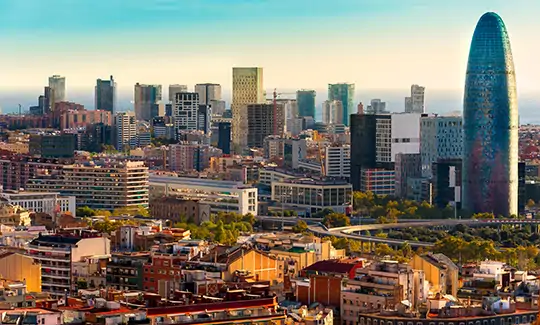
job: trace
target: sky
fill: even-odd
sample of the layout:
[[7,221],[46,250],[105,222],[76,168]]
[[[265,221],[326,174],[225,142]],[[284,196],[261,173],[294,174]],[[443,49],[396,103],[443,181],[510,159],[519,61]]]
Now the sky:
[[469,44],[477,21],[485,11],[495,11],[501,15],[509,31],[517,74],[518,90],[524,94],[533,94],[539,90],[537,81],[540,74],[539,45],[536,39],[540,32],[540,22],[535,15],[540,10],[540,1],[534,0],[207,0],[0,0],[0,76],[0,99],[15,91],[41,92],[50,75],[59,74],[67,77],[67,94],[85,91],[91,94],[96,79],[114,75],[120,90],[129,95],[136,82],[155,84],[189,84],[212,82],[222,84],[226,92],[231,86],[232,66],[263,66],[265,88],[294,89],[304,88],[324,90],[329,82],[354,82],[357,90],[394,90],[405,91],[414,83],[424,85],[428,90],[460,92],[463,87]]

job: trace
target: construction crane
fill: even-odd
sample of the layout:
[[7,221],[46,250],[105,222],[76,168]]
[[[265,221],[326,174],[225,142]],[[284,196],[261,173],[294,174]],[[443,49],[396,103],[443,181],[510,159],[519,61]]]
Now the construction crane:
[[[274,135],[278,135],[277,130],[278,121],[277,106],[277,100],[279,96],[284,95],[296,95],[296,93],[278,93],[276,88],[274,88],[273,97],[273,110],[274,118],[273,133]],[[284,115],[283,118],[286,118]]]

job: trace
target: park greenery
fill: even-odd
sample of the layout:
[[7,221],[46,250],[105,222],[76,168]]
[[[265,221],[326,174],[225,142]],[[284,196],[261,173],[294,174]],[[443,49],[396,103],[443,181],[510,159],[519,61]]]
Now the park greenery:
[[98,217],[107,217],[127,215],[131,215],[139,217],[149,217],[149,213],[148,209],[142,206],[126,207],[118,208],[112,211],[106,210],[92,209],[87,206],[83,206],[76,209],[76,213],[77,217],[85,218]]

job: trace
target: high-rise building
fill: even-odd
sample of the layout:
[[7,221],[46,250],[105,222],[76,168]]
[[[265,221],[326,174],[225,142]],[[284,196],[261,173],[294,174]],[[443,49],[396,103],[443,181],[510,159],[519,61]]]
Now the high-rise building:
[[115,147],[118,151],[124,151],[130,148],[134,148],[138,146],[137,131],[137,121],[133,112],[120,112],[115,115],[114,120],[115,136],[116,140]]
[[324,160],[325,176],[340,178],[350,178],[350,145],[342,145],[334,144],[324,148],[325,152]]
[[389,114],[390,112],[386,110],[386,102],[382,102],[382,100],[380,99],[372,99],[370,105],[368,105],[365,111],[365,114]]
[[35,135],[31,135],[29,143],[29,155],[47,158],[73,158],[76,147],[76,137],[72,134],[39,134]]
[[334,121],[335,124],[342,124],[348,126],[349,124],[349,115],[353,111],[354,103],[355,85],[346,83],[340,83],[336,84],[328,84],[328,100],[332,101],[337,100],[341,101],[343,106],[343,113],[341,117],[340,121]]
[[412,178],[417,178],[421,177],[421,156],[417,153],[412,154],[398,153],[395,158],[395,196],[399,198],[408,198],[409,194],[408,187],[407,189],[408,180]]
[[231,123],[229,122],[219,122],[218,125],[218,143],[217,147],[222,150],[223,154],[230,154],[231,150],[230,151],[231,139]]
[[343,113],[343,103],[339,100],[328,100],[323,102],[322,109],[322,119],[323,123],[328,125],[331,124],[341,124]]
[[425,87],[417,85],[411,85],[411,96],[405,98],[405,113],[425,113],[425,106],[424,101]]
[[211,123],[212,109],[210,105],[206,104],[200,104],[198,108],[197,117],[198,118],[197,123],[197,129],[200,131],[204,132],[204,134],[210,134],[211,132]]
[[54,92],[54,103],[62,101],[66,101],[66,78],[58,75],[54,75],[50,77],[49,78],[49,88],[51,88]]
[[200,104],[211,104],[212,101],[220,101],[222,98],[222,94],[221,85],[217,84],[206,83],[204,84],[199,84],[195,85],[195,92],[199,94],[199,100]]
[[162,96],[162,85],[149,85],[136,83],[134,91],[134,106],[135,116],[137,120],[143,120],[150,121],[159,110],[156,110],[156,104],[161,104]]
[[504,23],[498,15],[490,12],[483,15],[478,22],[472,39],[467,68],[464,99],[464,133],[463,190],[463,208],[469,213],[491,212],[497,215],[509,216],[518,213],[518,112],[515,73],[509,37]]
[[239,67],[233,69],[233,76],[232,99],[231,107],[233,120],[232,123],[232,135],[233,143],[238,149],[247,147],[248,137],[248,133],[247,104],[263,104],[266,102],[263,85],[263,69],[259,67]]
[[[267,136],[274,135],[282,135],[284,130],[284,114],[282,105],[277,105],[277,116],[274,116],[274,104],[247,104],[247,118],[245,118],[247,122],[247,146],[250,147],[262,148],[264,144],[264,140]],[[278,124],[274,127],[274,123]]]
[[116,83],[112,75],[111,75],[109,80],[97,79],[95,89],[95,110],[103,110],[108,111],[114,114],[116,109]]
[[184,92],[188,92],[188,88],[187,85],[175,84],[171,84],[173,85],[169,85],[169,91],[168,95],[170,104],[175,102],[176,94],[179,93]]
[[303,117],[308,116],[315,117],[315,102],[316,94],[315,90],[298,90],[296,94],[296,98],[298,110],[298,116]]
[[432,167],[434,163],[441,159],[461,159],[463,152],[463,128],[461,116],[423,116],[420,122],[420,149],[422,164],[422,177],[429,178],[433,177]]
[[173,104],[173,110],[172,114],[176,132],[177,133],[180,131],[191,131],[198,130],[199,110],[199,94],[194,92],[180,92],[176,94],[175,100]]
[[207,144],[202,144],[195,142],[189,142],[185,141],[178,144],[170,145],[169,148],[169,167],[171,171],[180,172],[203,171],[209,167],[210,158],[219,154],[221,154],[221,151]]

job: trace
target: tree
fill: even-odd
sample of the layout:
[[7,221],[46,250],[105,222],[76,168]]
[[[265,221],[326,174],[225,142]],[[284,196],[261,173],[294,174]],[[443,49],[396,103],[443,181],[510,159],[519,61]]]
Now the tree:
[[301,220],[299,220],[296,224],[296,225],[292,227],[292,230],[296,233],[302,233],[306,231],[307,231],[308,227],[307,223],[305,221]]
[[95,210],[95,214],[96,216],[111,217],[112,215],[110,211],[106,210]]
[[82,218],[87,217],[91,217],[96,215],[95,211],[87,206],[83,206],[76,209],[76,213],[77,217],[81,217]]
[[326,226],[330,228],[333,227],[342,227],[349,226],[351,225],[350,220],[345,214],[337,213],[333,213],[326,215],[323,219],[322,223],[326,225]]

